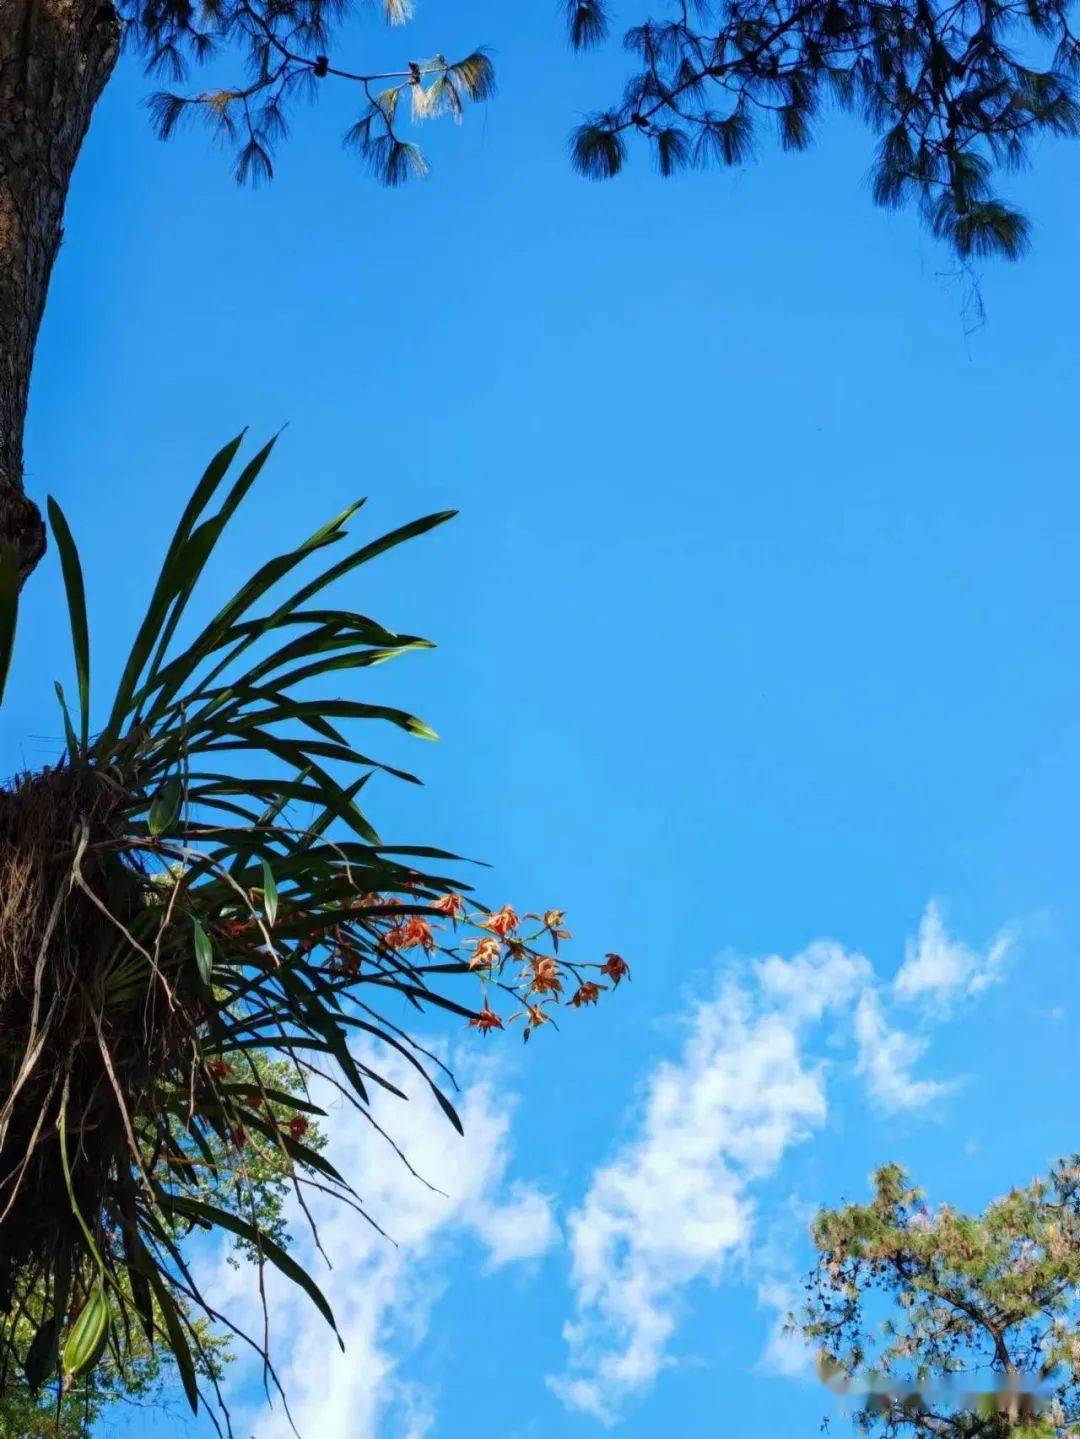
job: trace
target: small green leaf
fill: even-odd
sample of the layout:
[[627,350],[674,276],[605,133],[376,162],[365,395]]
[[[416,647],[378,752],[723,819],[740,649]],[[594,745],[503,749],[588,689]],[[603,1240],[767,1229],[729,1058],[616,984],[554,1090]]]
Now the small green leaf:
[[278,906],[278,892],[274,876],[269,864],[264,858],[262,862],[263,884],[263,895],[264,909],[268,926],[272,928],[275,922]]
[[151,835],[157,837],[172,829],[179,817],[183,795],[182,785],[179,777],[172,777],[161,786],[150,807],[148,825]]
[[209,987],[211,982],[213,967],[213,947],[212,942],[201,921],[193,916],[194,945],[197,969],[203,984]]

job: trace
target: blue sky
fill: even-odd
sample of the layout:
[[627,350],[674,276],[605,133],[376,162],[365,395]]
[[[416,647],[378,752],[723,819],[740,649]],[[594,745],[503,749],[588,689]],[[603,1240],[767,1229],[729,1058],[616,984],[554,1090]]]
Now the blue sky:
[[[426,2],[410,32],[356,31],[352,53],[398,57],[492,45],[502,89],[493,104],[426,132],[432,176],[404,193],[379,190],[338,147],[348,95],[298,119],[271,188],[239,193],[221,156],[196,132],[163,147],[148,133],[137,66],[125,62],[103,101],[77,173],[35,371],[27,451],[28,486],[60,497],[84,554],[102,690],[115,668],[188,486],[211,451],[240,427],[288,431],[212,574],[206,603],[281,541],[366,493],[371,532],[435,508],[460,507],[454,524],[384,560],[341,598],[440,647],[374,673],[370,693],[420,712],[443,736],[437,747],[387,737],[381,752],[423,769],[425,790],[370,790],[380,830],[492,860],[492,899],[566,907],[580,954],[625,953],[634,979],[594,1015],[528,1047],[435,1033],[460,1067],[471,1123],[464,1147],[418,1104],[393,1120],[448,1201],[438,1207],[337,1117],[335,1135],[401,1247],[391,1252],[337,1220],[330,1291],[350,1333],[350,1353],[334,1364],[317,1315],[283,1292],[275,1301],[285,1365],[307,1434],[395,1439],[618,1434],[813,1434],[832,1402],[773,1336],[777,1309],[809,1263],[805,1218],[817,1204],[861,1195],[875,1163],[901,1159],[936,1198],[978,1206],[1076,1144],[1076,815],[1080,812],[1079,497],[1075,480],[1077,150],[1049,145],[1011,188],[1036,219],[1033,256],[982,275],[987,325],[968,335],[950,259],[907,217],[873,210],[865,181],[872,145],[858,125],[830,119],[807,156],[764,150],[746,171],[660,182],[642,154],[618,183],[594,187],[569,173],[564,137],[578,114],[615,93],[620,56],[568,57],[553,8]],[[55,559],[29,585],[0,737],[6,769],[45,762],[59,744],[51,681],[69,665]],[[102,1433],[208,1434],[174,1405],[165,1415],[112,1418]],[[236,1396],[247,1434],[282,1433],[243,1377]]]

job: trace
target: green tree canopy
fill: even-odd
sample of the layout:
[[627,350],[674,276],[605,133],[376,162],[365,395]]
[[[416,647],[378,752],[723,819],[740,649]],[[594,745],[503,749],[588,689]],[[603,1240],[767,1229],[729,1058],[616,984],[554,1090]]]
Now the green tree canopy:
[[1013,1433],[1041,1439],[1076,1432],[1080,1407],[1080,1155],[1056,1164],[1047,1176],[990,1203],[982,1214],[967,1215],[947,1205],[931,1209],[896,1164],[875,1173],[872,1200],[820,1212],[811,1229],[820,1257],[808,1287],[808,1303],[794,1325],[819,1352],[820,1374],[836,1392],[850,1396],[856,1424],[863,1432],[886,1436],[943,1436],[947,1439],[996,1439]]

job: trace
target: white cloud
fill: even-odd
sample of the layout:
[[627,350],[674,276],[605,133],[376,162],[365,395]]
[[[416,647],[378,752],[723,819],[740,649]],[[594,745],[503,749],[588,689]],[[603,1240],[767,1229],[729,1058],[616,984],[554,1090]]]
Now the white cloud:
[[[594,1172],[583,1201],[568,1219],[575,1312],[563,1329],[569,1352],[566,1371],[548,1381],[567,1406],[612,1424],[630,1399],[650,1386],[666,1365],[688,1286],[699,1280],[715,1280],[735,1258],[746,1256],[755,1227],[755,1190],[776,1171],[791,1148],[809,1138],[827,1119],[827,1061],[808,1052],[809,1037],[841,1036],[873,1106],[888,1112],[920,1109],[943,1097],[950,1086],[913,1074],[928,1041],[890,1026],[873,968],[865,957],[822,939],[788,960],[775,955],[727,976],[714,997],[693,1007],[687,1038],[677,1059],[661,1061],[646,1078],[635,1132],[610,1160]],[[801,1346],[783,1334],[780,1320],[766,1346],[764,1363],[786,1373],[803,1365]],[[1004,953],[1000,940],[982,960],[974,956],[964,973],[968,993],[984,988]],[[917,944],[971,953],[945,938],[932,905],[924,915]],[[764,1305],[786,1312],[787,1282],[759,1272],[758,1295]]]
[[[485,1245],[489,1267],[538,1257],[555,1242],[557,1231],[547,1198],[526,1185],[507,1186],[511,1106],[490,1073],[481,1073],[465,1089],[458,1106],[467,1134],[463,1141],[429,1097],[415,1092],[407,1104],[386,1095],[375,1100],[374,1110],[418,1171],[446,1193],[434,1193],[415,1179],[356,1110],[338,1104],[327,1125],[334,1164],[356,1181],[366,1212],[386,1228],[396,1247],[340,1203],[316,1196],[312,1205],[322,1245],[335,1267],[329,1273],[305,1237],[296,1249],[330,1299],[346,1348],[343,1354],[307,1297],[275,1272],[267,1272],[272,1350],[297,1428],[320,1439],[392,1439],[421,1439],[433,1432],[434,1416],[429,1395],[399,1376],[398,1357],[416,1348],[425,1334],[431,1305],[440,1292],[447,1250],[465,1235]],[[285,1439],[293,1433],[280,1405],[267,1404],[244,1415],[237,1432],[256,1432],[260,1439]],[[247,1304],[249,1323],[260,1333],[250,1270],[237,1274],[222,1265],[221,1282],[232,1283],[231,1313]],[[393,1083],[411,1092],[410,1073],[404,1064],[382,1059],[380,1069]],[[249,1386],[256,1371],[243,1375]]]
[[928,1040],[890,1027],[886,1021],[879,996],[875,990],[868,989],[861,996],[856,1007],[854,1028],[858,1049],[857,1073],[866,1077],[871,1098],[880,1108],[891,1113],[920,1108],[947,1093],[951,1086],[937,1081],[912,1078],[911,1071],[928,1046]]
[[537,1258],[558,1242],[559,1235],[550,1200],[532,1186],[520,1184],[513,1186],[507,1198],[488,1210],[483,1220],[483,1238],[489,1250],[488,1267],[493,1269],[508,1264]]
[[776,955],[758,962],[754,967],[758,982],[764,995],[773,1000],[786,1012],[804,1022],[818,1021],[828,1009],[843,1009],[852,1005],[859,994],[873,983],[874,975],[869,961],[862,955],[845,951],[839,944],[829,940],[818,940],[788,961]]
[[772,958],[757,966],[758,986],[728,980],[713,1000],[698,1004],[679,1059],[660,1063],[647,1080],[640,1131],[595,1175],[582,1205],[569,1219],[576,1315],[563,1331],[571,1352],[568,1372],[549,1381],[566,1405],[612,1423],[627,1398],[649,1386],[666,1363],[683,1290],[697,1278],[716,1278],[751,1235],[754,1213],[751,1185],[773,1173],[786,1151],[826,1120],[824,1066],[804,1060],[800,1039],[802,1024],[849,996],[864,964],[835,945],[814,945],[789,964]]
[[794,1378],[805,1374],[811,1369],[813,1358],[811,1349],[799,1334],[788,1330],[788,1316],[798,1308],[798,1295],[794,1286],[774,1278],[763,1281],[758,1285],[757,1294],[759,1303],[773,1314],[771,1326],[760,1360],[760,1368],[766,1372],[788,1378]]
[[943,1003],[958,997],[977,995],[999,979],[1013,941],[1010,931],[1000,930],[983,954],[948,935],[938,904],[931,899],[924,911],[917,936],[907,944],[904,961],[895,978],[895,992],[901,999],[930,998]]

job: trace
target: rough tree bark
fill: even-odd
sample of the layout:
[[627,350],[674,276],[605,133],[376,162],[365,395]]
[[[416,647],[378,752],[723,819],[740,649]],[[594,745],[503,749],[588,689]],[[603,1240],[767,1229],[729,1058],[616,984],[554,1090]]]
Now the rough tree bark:
[[0,0],[0,539],[15,542],[24,579],[45,551],[45,533],[38,507],[23,492],[23,438],[33,354],[52,268],[61,240],[64,205],[72,173],[95,104],[117,60],[120,29],[117,14],[109,0]]

